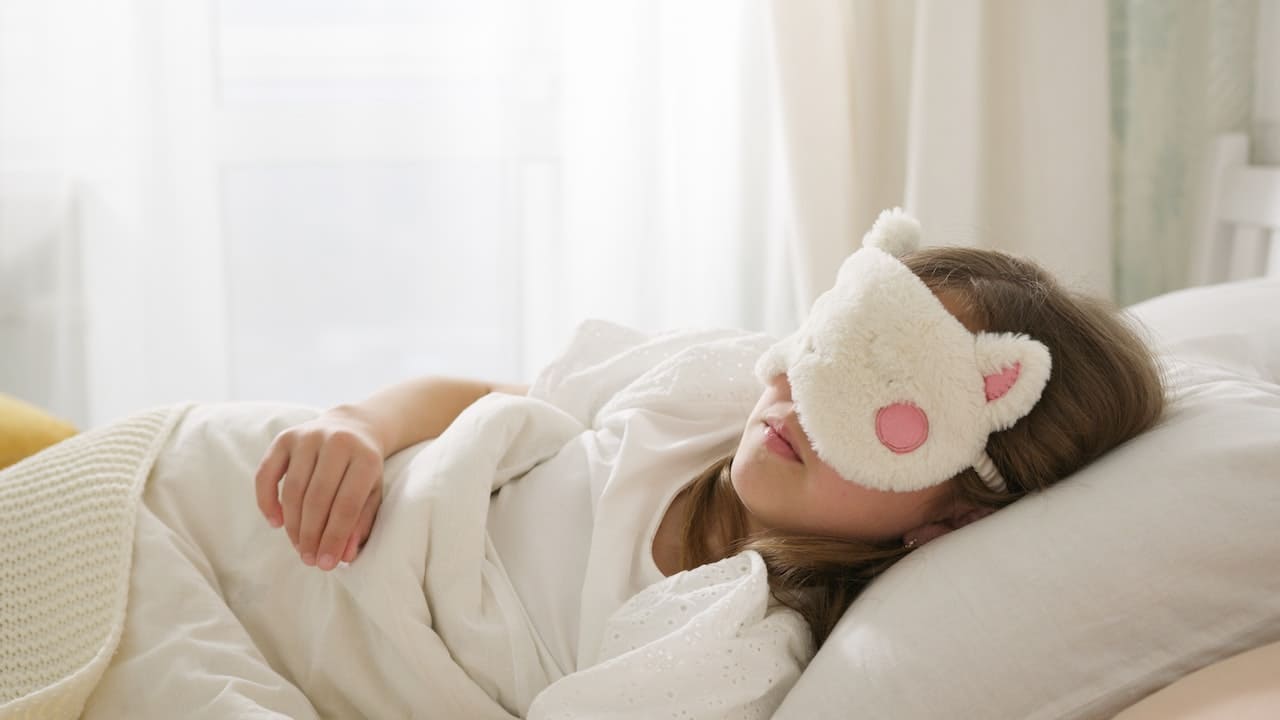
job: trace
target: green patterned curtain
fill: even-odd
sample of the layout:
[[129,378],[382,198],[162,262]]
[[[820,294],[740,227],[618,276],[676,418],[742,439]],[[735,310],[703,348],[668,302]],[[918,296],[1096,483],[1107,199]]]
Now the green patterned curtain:
[[1115,299],[1123,305],[1185,286],[1196,215],[1204,193],[1202,166],[1213,136],[1220,132],[1250,130],[1257,9],[1256,0],[1110,0],[1110,19],[1114,272]]

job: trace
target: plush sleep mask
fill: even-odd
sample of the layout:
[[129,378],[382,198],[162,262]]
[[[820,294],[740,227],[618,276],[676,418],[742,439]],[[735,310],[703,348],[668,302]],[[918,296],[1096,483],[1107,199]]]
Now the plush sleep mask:
[[796,332],[771,346],[759,359],[754,370],[762,381],[787,373],[799,419],[819,457],[848,480],[870,488],[889,491],[913,491],[940,484],[966,468],[973,466],[989,487],[1002,492],[1007,486],[984,449],[990,433],[1010,427],[1037,403],[1050,376],[1051,358],[1046,346],[1022,334],[970,332],[898,258],[919,246],[920,224],[898,208],[882,212],[861,244],[842,264],[835,285],[816,300],[807,319]]

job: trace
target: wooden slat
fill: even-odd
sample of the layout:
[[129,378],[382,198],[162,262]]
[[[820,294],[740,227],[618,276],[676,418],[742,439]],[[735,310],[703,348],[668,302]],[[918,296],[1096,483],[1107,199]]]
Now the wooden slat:
[[1219,197],[1218,220],[1269,228],[1280,228],[1280,168],[1250,166],[1233,168],[1226,173]]
[[1269,230],[1249,225],[1236,225],[1230,245],[1230,260],[1226,280],[1231,281],[1257,277],[1266,271],[1267,263],[1267,252],[1270,239]]
[[1227,176],[1248,164],[1248,137],[1239,133],[1232,133],[1220,136],[1215,140],[1206,170],[1207,178],[1205,206],[1197,223],[1197,230],[1193,245],[1188,278],[1193,285],[1203,285],[1222,281],[1229,267],[1231,232],[1230,224],[1222,223],[1220,205],[1224,194],[1222,190]]
[[1280,249],[1272,250],[1280,223],[1280,166],[1258,166],[1249,164],[1248,137],[1241,133],[1220,135],[1215,141],[1207,166],[1206,202],[1193,245],[1189,278],[1192,284],[1206,284],[1267,275],[1280,276]]

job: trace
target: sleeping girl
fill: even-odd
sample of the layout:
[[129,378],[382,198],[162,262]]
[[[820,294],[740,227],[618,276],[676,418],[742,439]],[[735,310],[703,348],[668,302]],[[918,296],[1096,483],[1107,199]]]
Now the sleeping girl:
[[126,522],[124,573],[101,572],[101,591],[122,596],[87,627],[102,632],[77,661],[7,682],[5,701],[37,708],[77,702],[71,677],[88,693],[85,718],[182,716],[503,718],[616,717],[768,717],[861,590],[902,558],[1026,495],[1045,489],[1156,423],[1165,398],[1157,365],[1138,335],[1109,304],[1065,289],[1034,263],[985,249],[919,248],[920,225],[897,209],[883,214],[797,331],[782,341],[743,331],[679,331],[650,336],[609,323],[585,322],[562,355],[525,387],[438,378],[412,381],[326,412],[241,405],[162,411],[138,437],[136,527]]

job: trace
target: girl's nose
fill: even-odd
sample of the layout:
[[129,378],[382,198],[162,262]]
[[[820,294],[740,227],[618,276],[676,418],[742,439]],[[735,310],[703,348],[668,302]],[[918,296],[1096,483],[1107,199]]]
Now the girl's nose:
[[783,373],[778,375],[775,379],[779,384],[779,393],[781,398],[791,401],[792,389],[789,380],[789,376],[785,373]]

